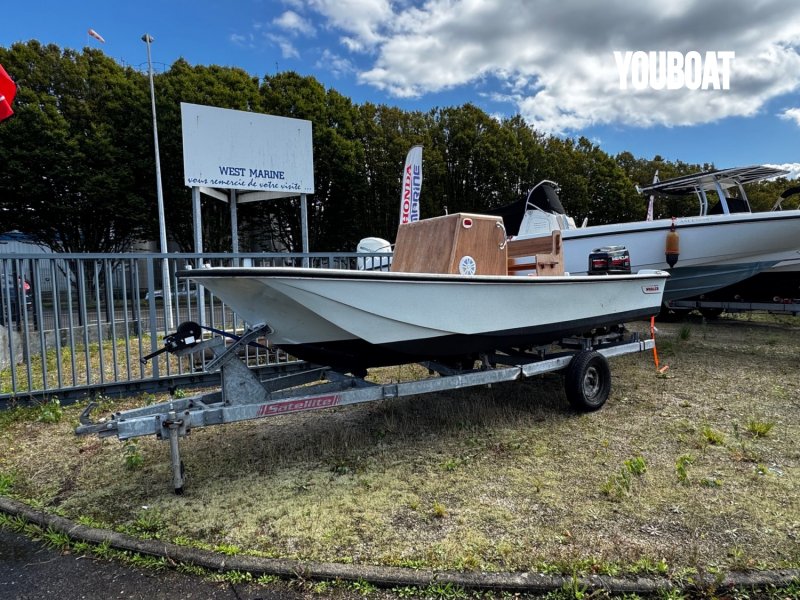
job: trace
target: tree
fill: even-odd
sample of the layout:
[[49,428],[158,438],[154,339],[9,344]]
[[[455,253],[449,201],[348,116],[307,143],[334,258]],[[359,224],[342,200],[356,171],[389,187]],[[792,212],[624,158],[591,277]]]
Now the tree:
[[529,141],[521,142],[518,120],[505,126],[474,105],[467,104],[460,107],[452,107],[435,111],[432,138],[432,149],[442,157],[443,165],[441,181],[433,180],[434,189],[441,189],[441,206],[446,205],[449,212],[466,211],[478,211],[500,206],[516,200],[525,182],[530,182],[529,166],[525,151]]
[[0,128],[0,164],[6,165],[0,172],[0,210],[5,228],[24,231],[55,250],[74,252],[113,252],[127,250],[142,237],[148,211],[140,187],[145,163],[139,143],[146,130],[146,95],[141,76],[131,69],[121,67],[99,51],[86,49],[81,53],[31,41],[15,44],[8,50],[0,48],[0,61],[18,84],[14,118]]
[[439,214],[434,206],[436,173],[441,162],[432,146],[428,135],[431,121],[428,115],[418,112],[407,112],[395,107],[366,103],[358,108],[359,141],[363,148],[363,168],[366,186],[364,195],[359,197],[354,212],[357,220],[359,237],[374,235],[391,240],[395,238],[399,222],[400,201],[402,189],[402,170],[408,149],[417,144],[423,144],[423,181],[420,211],[424,218]]
[[[184,183],[182,134],[180,104],[184,102],[238,110],[258,112],[260,104],[258,79],[253,77],[242,69],[216,66],[191,66],[183,59],[178,59],[167,72],[154,76],[154,86],[156,99],[165,217],[168,235],[185,251],[194,251],[191,189]],[[231,231],[228,205],[215,199],[203,198],[203,230],[204,250],[217,252],[231,250]],[[151,129],[144,146],[149,153],[147,182],[154,182],[147,186],[146,196],[149,206],[156,207],[153,137]],[[157,221],[150,221],[148,231],[152,240],[158,238]]]
[[[562,201],[569,215],[597,224],[644,218],[646,201],[636,193],[635,184],[649,184],[657,168],[662,179],[714,167],[636,157],[626,151],[613,158],[588,140],[545,136],[533,130],[520,115],[498,120],[472,104],[420,112],[367,103],[360,106],[314,79],[290,71],[258,79],[240,69],[216,66],[192,66],[180,58],[165,72],[154,76],[167,233],[184,251],[194,248],[190,189],[184,185],[180,103],[185,102],[311,120],[316,192],[307,198],[311,250],[353,250],[359,239],[373,234],[393,240],[397,232],[403,160],[410,146],[423,144],[422,218],[458,211],[483,211],[514,201],[544,178],[560,183]],[[0,49],[0,60],[19,84],[15,117],[0,126],[0,213],[4,227],[20,229],[57,250],[110,252],[130,249],[138,241],[158,238],[154,155],[148,79],[145,73],[120,66],[98,50],[68,51],[33,41]],[[302,240],[298,197],[241,205],[239,212],[241,248],[263,250],[300,250]],[[225,251],[231,248],[229,206],[214,199],[203,198],[203,235],[205,251]],[[662,197],[656,202],[656,216],[679,216],[698,212],[695,197]],[[779,184],[766,184],[749,191],[755,208],[769,208],[777,195]]]
[[[358,235],[352,208],[366,192],[366,181],[363,166],[363,148],[359,142],[357,128],[358,112],[350,100],[332,90],[326,90],[314,77],[303,77],[292,71],[264,78],[260,89],[261,109],[265,113],[310,120],[312,124],[315,193],[308,198],[309,245],[312,250],[352,250]],[[285,248],[295,251],[302,249],[298,198],[267,202],[261,209],[261,219],[274,224],[280,241]]]
[[[629,152],[621,152],[615,159],[631,181],[640,186],[646,186],[651,184],[657,171],[660,181],[714,169],[714,164],[691,164],[680,161],[673,162],[656,155],[652,159],[636,158]],[[696,215],[699,211],[699,201],[695,195],[681,196],[656,194],[654,202],[654,219]]]

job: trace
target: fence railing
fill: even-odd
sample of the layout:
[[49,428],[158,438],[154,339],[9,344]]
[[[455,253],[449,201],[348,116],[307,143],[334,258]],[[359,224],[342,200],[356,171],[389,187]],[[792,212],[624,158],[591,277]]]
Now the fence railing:
[[[233,310],[206,289],[176,278],[175,272],[192,266],[307,266],[319,268],[386,268],[390,254],[321,253],[195,254],[186,253],[38,254],[0,254],[0,406],[57,396],[62,402],[92,393],[115,394],[166,390],[170,387],[213,384],[219,376],[204,372],[205,357],[177,357],[164,353],[146,362],[139,360],[161,348],[163,337],[184,321],[193,320],[204,326],[234,334],[246,327]],[[283,368],[299,362],[276,348],[258,349],[247,347],[243,358],[252,368]],[[165,301],[162,268],[167,258],[170,303]]]

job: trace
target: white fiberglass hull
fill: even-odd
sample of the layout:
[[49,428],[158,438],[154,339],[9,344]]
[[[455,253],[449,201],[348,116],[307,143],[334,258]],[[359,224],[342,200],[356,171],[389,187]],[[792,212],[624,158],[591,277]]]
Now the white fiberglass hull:
[[[586,274],[588,267],[588,256],[596,248],[613,245],[624,245],[630,253],[632,271],[644,269],[668,269],[671,276],[667,283],[664,300],[673,300],[695,296],[741,281],[784,260],[787,254],[796,250],[800,236],[800,210],[760,213],[744,213],[676,218],[676,229],[680,238],[680,253],[676,265],[670,269],[665,257],[666,235],[672,223],[671,219],[614,224],[562,230],[565,270],[572,274]],[[521,233],[518,238],[529,237]]]
[[407,362],[548,343],[569,335],[657,313],[661,304],[666,272],[622,276],[576,277],[465,276],[284,268],[210,268],[179,273],[204,286],[234,309],[248,324],[265,323],[274,331],[268,336],[271,342],[302,358],[326,364],[339,362],[360,367]]

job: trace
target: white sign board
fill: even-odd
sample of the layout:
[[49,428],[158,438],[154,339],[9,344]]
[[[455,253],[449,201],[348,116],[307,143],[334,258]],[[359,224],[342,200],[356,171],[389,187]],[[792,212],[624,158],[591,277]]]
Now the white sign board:
[[312,138],[312,125],[309,121],[186,103],[181,103],[182,130],[185,185],[265,192],[263,197],[277,198],[314,193]]

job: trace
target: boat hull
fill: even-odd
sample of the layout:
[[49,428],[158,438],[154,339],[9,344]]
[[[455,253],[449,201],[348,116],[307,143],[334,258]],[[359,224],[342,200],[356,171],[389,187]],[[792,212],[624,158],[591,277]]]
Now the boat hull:
[[[666,235],[672,224],[672,219],[615,224],[562,230],[565,270],[573,274],[587,273],[589,254],[596,248],[613,245],[624,245],[630,253],[632,270],[649,269],[669,270],[671,277],[667,282],[664,300],[675,300],[704,294],[748,278],[777,264],[790,252],[795,250],[800,229],[800,210],[763,213],[747,213],[676,218],[676,229],[680,237],[680,252],[676,265],[672,268],[666,263],[665,250]],[[519,239],[527,237],[523,233]]]
[[313,269],[258,268],[212,268],[179,273],[204,286],[234,309],[248,324],[266,323],[272,330],[269,341],[300,358],[337,367],[357,368],[465,356],[507,348],[546,344],[568,335],[577,334],[658,313],[667,274],[662,272],[627,276],[579,277],[462,276],[454,275],[391,273]]

